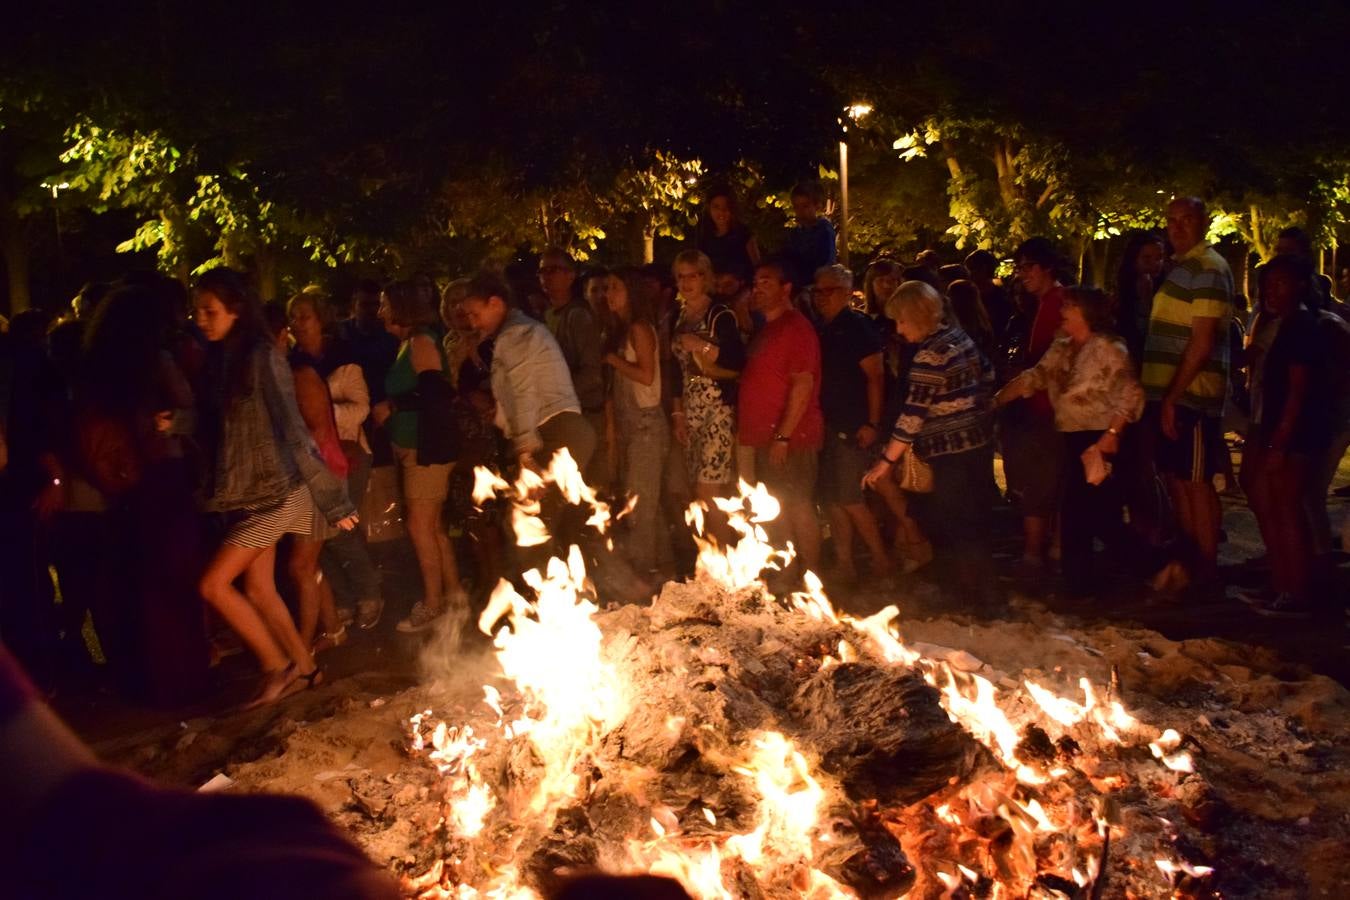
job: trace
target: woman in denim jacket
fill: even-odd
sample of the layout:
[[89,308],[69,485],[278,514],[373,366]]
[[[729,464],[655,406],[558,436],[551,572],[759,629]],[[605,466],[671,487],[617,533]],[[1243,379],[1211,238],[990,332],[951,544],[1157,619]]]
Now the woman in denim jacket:
[[[201,579],[201,593],[257,657],[265,676],[252,706],[268,703],[301,687],[318,684],[322,676],[277,591],[274,578],[276,544],[285,533],[310,535],[315,508],[338,529],[350,530],[358,520],[343,483],[325,466],[298,410],[292,377],[287,361],[266,339],[258,300],[238,273],[221,267],[203,274],[193,291],[196,322],[211,345],[199,395],[205,428],[202,444],[211,458],[206,494],[210,510],[229,514],[231,526]],[[243,595],[232,584],[242,574],[246,578]]]

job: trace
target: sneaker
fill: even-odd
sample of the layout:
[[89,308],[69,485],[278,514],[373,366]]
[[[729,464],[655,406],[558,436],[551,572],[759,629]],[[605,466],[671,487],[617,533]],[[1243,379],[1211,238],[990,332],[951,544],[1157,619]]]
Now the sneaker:
[[434,612],[423,602],[419,601],[414,606],[409,616],[398,623],[396,627],[399,632],[406,633],[417,633],[433,626],[440,618],[444,614],[444,610]]
[[1259,615],[1274,618],[1305,618],[1309,616],[1310,612],[1304,603],[1293,595],[1287,592],[1282,592],[1267,601],[1252,603],[1252,610]]

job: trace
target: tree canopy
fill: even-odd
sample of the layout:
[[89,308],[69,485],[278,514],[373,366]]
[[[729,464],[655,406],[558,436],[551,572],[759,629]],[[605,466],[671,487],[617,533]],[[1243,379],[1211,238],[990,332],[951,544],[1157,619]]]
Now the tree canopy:
[[1278,225],[1307,224],[1322,246],[1334,246],[1346,213],[1350,123],[1337,92],[1350,70],[1341,42],[1350,31],[1350,9],[1338,2],[1236,3],[1150,10],[1075,5],[806,3],[750,4],[703,0],[672,6],[599,0],[374,8],[347,2],[240,5],[156,1],[93,9],[41,3],[10,12],[0,47],[0,227],[11,309],[26,305],[29,254],[42,235],[36,223],[63,210],[118,215],[119,243],[183,277],[218,260],[253,268],[268,293],[342,266],[380,273],[465,269],[486,256],[559,242],[586,258],[637,259],[691,226],[709,184],[736,183],[753,218],[770,232],[783,224],[782,193],[800,176],[834,177],[844,106],[863,98],[876,112],[851,129],[851,233],[857,255],[937,244],[1001,248],[1032,233],[1049,233],[1086,259],[1124,230],[1153,221],[1169,193],[1199,193],[1220,211],[1215,227],[1265,255]]

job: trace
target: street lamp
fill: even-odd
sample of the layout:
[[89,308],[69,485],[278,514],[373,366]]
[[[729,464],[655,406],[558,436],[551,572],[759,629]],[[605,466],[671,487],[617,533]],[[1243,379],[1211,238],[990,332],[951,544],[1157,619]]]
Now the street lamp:
[[858,123],[874,109],[867,102],[855,102],[844,108],[844,116],[838,120],[843,132],[839,144],[840,170],[841,209],[839,251],[839,260],[845,267],[849,267],[848,224],[849,212],[848,189],[848,154],[847,135],[849,122]]

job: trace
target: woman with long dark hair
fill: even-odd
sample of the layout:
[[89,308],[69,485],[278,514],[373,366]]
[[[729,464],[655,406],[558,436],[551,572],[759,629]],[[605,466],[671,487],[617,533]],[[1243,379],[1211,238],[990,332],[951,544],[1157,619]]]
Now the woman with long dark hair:
[[613,320],[612,348],[603,361],[614,369],[612,388],[613,421],[622,491],[637,501],[629,520],[627,555],[635,570],[645,578],[656,568],[662,556],[660,522],[662,476],[671,438],[662,405],[662,384],[654,316],[644,283],[636,269],[610,275],[606,299]]
[[387,399],[376,405],[371,413],[376,423],[387,427],[401,474],[407,529],[419,564],[423,586],[423,599],[415,604],[409,616],[399,622],[398,630],[411,634],[429,628],[450,608],[459,616],[467,616],[468,599],[461,584],[455,554],[441,517],[457,449],[438,439],[455,427],[453,410],[447,404],[450,397],[449,365],[437,331],[438,311],[434,291],[415,281],[391,283],[381,294],[380,314],[388,332],[401,340],[398,354],[384,381]]
[[1157,230],[1142,230],[1131,233],[1127,241],[1116,281],[1116,330],[1125,341],[1130,356],[1137,369],[1142,363],[1143,348],[1147,333],[1153,297],[1161,283],[1166,252],[1163,235]]
[[744,275],[760,262],[760,250],[754,237],[747,226],[741,221],[735,196],[728,188],[716,188],[710,194],[704,205],[697,227],[696,249],[710,258],[714,273],[735,272]]
[[[344,484],[327,468],[298,410],[293,379],[285,359],[268,338],[257,298],[240,274],[222,267],[203,274],[193,289],[196,322],[211,345],[199,397],[205,415],[204,444],[211,456],[207,492],[209,509],[228,514],[233,521],[200,581],[201,593],[258,658],[264,678],[252,705],[266,704],[299,687],[316,685],[323,677],[276,589],[274,578],[276,544],[285,533],[309,536],[317,506],[328,523],[346,531],[358,523]],[[245,593],[238,592],[233,583],[242,574],[245,579]]]

